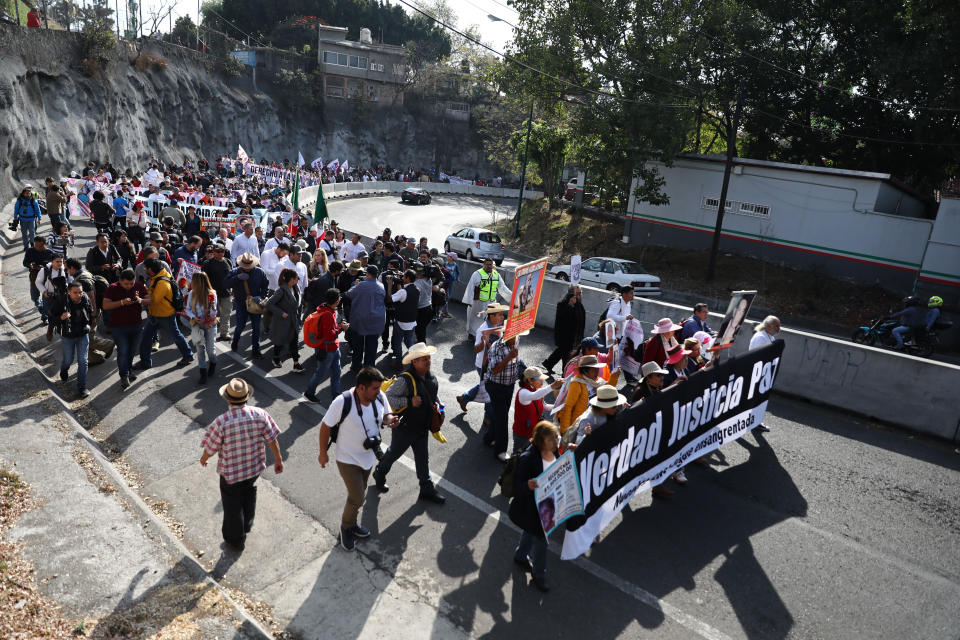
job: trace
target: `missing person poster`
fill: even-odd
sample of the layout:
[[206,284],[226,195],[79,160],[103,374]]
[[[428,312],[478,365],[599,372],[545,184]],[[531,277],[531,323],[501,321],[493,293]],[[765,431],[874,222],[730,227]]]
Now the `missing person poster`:
[[570,271],[570,283],[574,285],[580,284],[582,257],[578,254],[571,256]]
[[717,337],[711,349],[715,350],[727,349],[732,346],[754,299],[757,295],[757,291],[733,291],[725,316],[720,326]]
[[533,328],[535,324],[543,282],[547,267],[547,259],[543,258],[517,267],[515,274],[510,309],[502,339],[505,341]]
[[584,517],[573,517],[567,522],[561,558],[573,559],[587,551],[594,540],[636,494],[660,484],[688,463],[744,436],[763,421],[769,397],[775,382],[784,347],[782,339],[692,375],[689,379],[620,412],[611,420],[585,437],[573,453],[580,482]]
[[561,524],[573,516],[584,514],[581,487],[573,451],[568,451],[562,455],[540,475],[536,479],[538,486],[534,491],[534,497],[545,535],[548,537]]

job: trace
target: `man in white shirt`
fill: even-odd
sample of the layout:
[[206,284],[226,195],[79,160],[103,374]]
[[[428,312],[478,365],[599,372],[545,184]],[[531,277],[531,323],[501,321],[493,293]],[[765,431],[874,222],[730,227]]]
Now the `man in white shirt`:
[[282,242],[270,250],[265,249],[260,258],[260,266],[267,276],[270,290],[275,292],[278,288],[278,276],[283,267],[281,263],[289,252],[290,247],[286,242]]
[[607,312],[607,319],[614,321],[616,328],[616,339],[622,338],[625,324],[627,320],[633,319],[631,304],[634,297],[634,291],[631,285],[624,285],[620,290],[620,295],[613,299],[609,304]]
[[276,226],[273,231],[273,235],[267,240],[264,246],[264,253],[276,248],[276,246],[282,242],[290,244],[290,240],[285,235],[284,227],[280,226]]
[[248,221],[243,224],[243,233],[235,237],[231,250],[231,256],[236,257],[248,253],[259,259],[260,257],[259,243],[254,233],[254,224]]
[[356,539],[369,537],[372,533],[358,522],[358,514],[364,503],[369,476],[377,459],[373,449],[364,446],[365,441],[374,437],[379,441],[381,424],[393,428],[398,424],[398,419],[393,413],[385,394],[379,391],[384,377],[375,367],[366,366],[358,372],[355,387],[338,396],[331,404],[322,421],[320,429],[318,462],[324,469],[329,462],[328,449],[331,442],[331,430],[336,429],[336,440],[335,460],[347,491],[347,498],[341,518],[339,545],[346,551],[354,551]]
[[350,242],[345,245],[342,250],[344,261],[348,263],[359,258],[359,253],[365,250],[364,244],[360,243],[360,238],[359,234],[354,233],[351,238]]
[[[769,315],[759,324],[755,326],[754,333],[749,344],[749,350],[758,348],[774,342],[776,338],[776,334],[780,331],[781,327],[779,319],[775,316]],[[761,432],[769,432],[771,429],[762,423],[755,428]]]
[[220,228],[218,232],[218,236],[222,243],[226,248],[227,252],[229,252],[233,256],[232,252],[233,240],[229,236],[228,230],[225,228]]
[[301,247],[295,243],[290,245],[289,254],[280,261],[280,268],[278,272],[283,269],[288,268],[297,271],[299,277],[298,286],[300,290],[301,300],[303,300],[303,294],[308,284],[308,273],[306,264],[303,261],[303,253]]

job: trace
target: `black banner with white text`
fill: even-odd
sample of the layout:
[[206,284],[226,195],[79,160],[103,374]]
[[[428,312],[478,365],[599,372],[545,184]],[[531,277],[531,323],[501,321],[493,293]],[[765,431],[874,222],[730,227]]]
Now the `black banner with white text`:
[[689,379],[619,413],[614,420],[597,429],[585,438],[574,453],[582,490],[585,516],[568,520],[561,558],[572,559],[587,551],[596,537],[637,492],[647,490],[659,484],[690,462],[742,436],[762,422],[784,348],[784,342],[779,340],[694,374]]

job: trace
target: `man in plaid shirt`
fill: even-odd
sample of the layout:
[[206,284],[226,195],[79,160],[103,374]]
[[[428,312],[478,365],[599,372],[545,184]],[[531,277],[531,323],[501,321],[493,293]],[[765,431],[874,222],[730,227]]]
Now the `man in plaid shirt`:
[[273,418],[263,409],[246,405],[252,394],[252,388],[243,379],[235,378],[220,388],[221,396],[228,402],[229,410],[216,418],[208,427],[202,442],[203,452],[200,462],[204,467],[211,456],[218,455],[217,471],[220,476],[220,488],[223,512],[222,534],[225,542],[242,551],[244,547],[246,535],[252,528],[256,506],[256,480],[266,467],[264,443],[270,447],[274,460],[274,471],[278,474],[283,471],[283,463],[277,440],[280,432]]
[[518,358],[517,336],[505,340],[498,340],[491,345],[488,352],[488,369],[485,387],[490,398],[490,425],[483,437],[484,443],[494,447],[497,457],[502,461],[507,460],[508,434],[508,415],[513,396],[514,386],[525,366]]

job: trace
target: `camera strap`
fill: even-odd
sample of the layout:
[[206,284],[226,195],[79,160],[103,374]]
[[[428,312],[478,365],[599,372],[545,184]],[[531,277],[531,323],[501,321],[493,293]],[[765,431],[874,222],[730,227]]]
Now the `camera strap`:
[[[365,437],[371,437],[366,427],[363,415],[363,405],[360,403],[355,390],[353,391],[354,403]],[[375,418],[375,426],[379,424],[379,412],[377,406],[377,402],[379,399],[379,394],[371,403]],[[379,428],[374,435],[375,436],[379,434]]]

